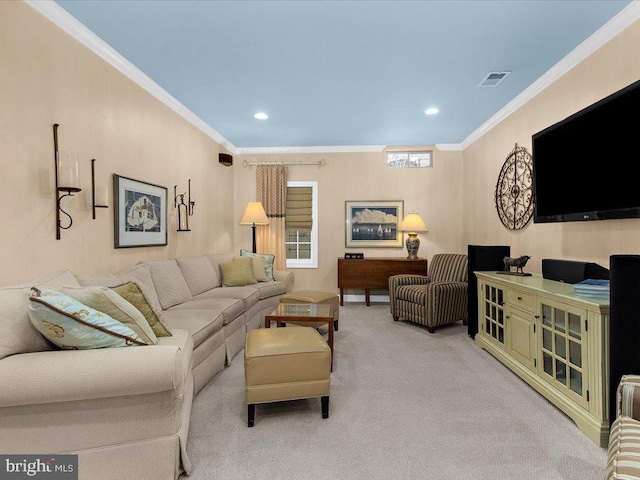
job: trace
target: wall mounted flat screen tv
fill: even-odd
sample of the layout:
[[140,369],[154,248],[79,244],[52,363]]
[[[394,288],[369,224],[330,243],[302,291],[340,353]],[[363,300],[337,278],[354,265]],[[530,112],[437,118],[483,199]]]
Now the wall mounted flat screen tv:
[[534,223],[564,222],[632,218],[640,218],[640,114],[640,80],[630,85],[532,136],[534,211]]

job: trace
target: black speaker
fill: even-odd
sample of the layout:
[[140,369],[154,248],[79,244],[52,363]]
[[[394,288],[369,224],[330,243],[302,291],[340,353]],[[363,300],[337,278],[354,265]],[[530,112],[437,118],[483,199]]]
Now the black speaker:
[[223,153],[219,153],[219,162],[224,165],[227,166],[231,166],[233,163],[233,157],[229,154]]
[[609,279],[609,270],[595,263],[578,261],[551,259],[542,259],[542,272],[543,278],[571,284],[577,283],[587,279]]
[[504,265],[503,258],[510,255],[510,246],[496,246],[468,245],[468,334],[474,339],[478,329],[478,309],[477,286],[477,279],[474,273],[476,271],[499,271],[504,270]]
[[616,390],[623,374],[640,374],[640,329],[640,255],[611,255],[610,260],[610,307],[609,330],[609,357],[610,361],[609,378],[609,417],[610,423],[616,419]]

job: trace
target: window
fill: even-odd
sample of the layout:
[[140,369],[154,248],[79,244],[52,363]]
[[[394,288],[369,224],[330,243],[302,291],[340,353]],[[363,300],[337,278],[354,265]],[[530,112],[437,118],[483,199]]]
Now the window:
[[285,219],[285,236],[286,268],[318,268],[318,220],[317,182],[288,181],[287,186],[287,203]]
[[413,168],[432,167],[432,151],[423,151],[421,152],[387,152],[387,167],[396,168]]

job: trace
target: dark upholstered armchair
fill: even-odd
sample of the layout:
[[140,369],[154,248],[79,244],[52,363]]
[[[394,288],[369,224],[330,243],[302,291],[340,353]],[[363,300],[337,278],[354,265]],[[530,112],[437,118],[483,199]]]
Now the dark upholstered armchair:
[[427,276],[401,274],[389,277],[389,292],[391,313],[394,320],[405,319],[420,324],[425,325],[430,333],[434,332],[436,327],[457,322],[461,320],[467,325],[468,279],[467,266],[468,260],[466,254],[435,254],[430,263]]

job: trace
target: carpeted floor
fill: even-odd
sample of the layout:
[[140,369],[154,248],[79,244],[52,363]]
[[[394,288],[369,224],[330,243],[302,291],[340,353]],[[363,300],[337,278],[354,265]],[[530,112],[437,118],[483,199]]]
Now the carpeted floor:
[[243,352],[210,384],[205,387],[194,400],[188,450],[194,469],[184,480],[235,479],[312,480],[329,479],[388,480],[392,479],[573,480],[598,480],[604,477],[607,451],[597,446],[578,430],[572,421],[486,352],[476,347],[463,325],[444,327],[429,335],[424,327],[406,322],[392,322],[388,304],[347,304],[340,310],[340,328],[335,337],[334,369],[331,375],[330,417],[322,420],[319,399],[291,401],[257,406],[255,427],[248,428],[246,422],[247,409],[244,398]]

